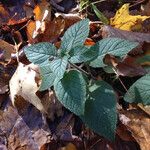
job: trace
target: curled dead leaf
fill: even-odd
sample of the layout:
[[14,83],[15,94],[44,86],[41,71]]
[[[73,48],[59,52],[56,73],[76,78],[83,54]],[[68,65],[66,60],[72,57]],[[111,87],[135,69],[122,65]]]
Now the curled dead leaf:
[[54,119],[54,115],[60,116],[63,115],[62,106],[55,96],[53,92],[48,92],[41,97],[37,96],[40,94],[36,94],[39,88],[40,84],[40,76],[38,72],[38,68],[37,66],[32,64],[28,65],[25,65],[21,63],[20,62],[16,71],[12,77],[9,84],[10,88],[10,97],[13,104],[14,105],[17,107],[21,107],[22,105],[22,109],[26,106],[20,104],[22,103],[23,99],[32,104],[43,113],[48,115],[48,117],[52,120]]
[[[132,134],[132,135],[136,140],[139,143],[141,150],[148,150],[150,146],[150,119],[149,115],[148,115],[143,111],[140,109],[134,109],[136,108],[129,110],[125,111],[121,111],[121,114],[123,114],[127,117],[129,121],[125,124],[128,128]],[[123,124],[123,120],[121,118],[121,120]]]

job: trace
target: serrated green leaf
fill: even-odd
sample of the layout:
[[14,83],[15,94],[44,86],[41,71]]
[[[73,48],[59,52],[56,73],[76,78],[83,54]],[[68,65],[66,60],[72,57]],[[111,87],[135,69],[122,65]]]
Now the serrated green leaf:
[[127,92],[124,97],[124,100],[130,103],[134,103],[132,102],[138,103],[142,103],[146,105],[150,105],[150,74],[148,74],[144,76],[139,79],[131,86]]
[[72,112],[76,114],[76,115],[80,115],[84,114],[85,103],[86,99],[86,82],[82,74],[79,72],[75,70],[72,70],[65,74],[65,76],[59,81],[54,83],[54,89],[57,97],[60,102],[68,109]]
[[86,100],[85,114],[82,116],[80,116],[83,121],[86,124],[97,133],[111,140],[113,140],[115,136],[115,132],[117,120],[116,103],[116,97],[114,92],[112,88],[109,84],[104,81],[96,81],[90,86],[89,91],[90,91],[90,95],[87,101]]
[[78,46],[76,47],[72,49],[71,49],[70,53],[71,51],[71,58],[68,60],[72,63],[80,63],[89,61],[94,59],[97,55],[97,51],[95,49],[95,51],[90,49],[90,47],[82,46]]
[[110,54],[121,57],[125,56],[126,54],[134,48],[138,46],[138,43],[136,42],[131,42],[127,40],[116,38],[106,38],[98,42],[93,46],[92,45],[91,50],[95,50],[96,49],[98,50],[98,54],[97,58],[90,63],[90,66],[97,68],[98,67],[102,67],[106,66],[103,61],[103,57],[104,58],[106,54]]
[[82,20],[73,25],[69,28],[68,29],[65,33],[62,39],[61,48],[61,54],[65,55],[63,54],[67,53],[73,48],[77,46],[82,45],[84,44],[85,40],[87,37],[89,33],[89,19],[85,19],[83,20]]
[[54,60],[50,63],[50,68],[57,78],[58,79],[62,79],[67,67],[68,62],[68,58],[66,56],[62,58],[58,58]]
[[46,42],[43,42],[29,46],[24,49],[24,51],[27,57],[32,63],[41,65],[46,62],[48,62],[48,59],[51,57],[56,56],[56,48],[53,44]]
[[40,68],[40,72],[42,80],[40,87],[40,89],[38,90],[43,91],[51,87],[52,86],[53,86],[56,76],[55,75],[52,71],[50,67],[50,64],[45,65],[47,66],[41,66]]

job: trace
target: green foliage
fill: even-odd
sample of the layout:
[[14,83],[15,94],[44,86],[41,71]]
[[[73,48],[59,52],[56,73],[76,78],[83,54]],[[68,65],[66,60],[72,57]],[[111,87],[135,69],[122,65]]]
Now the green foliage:
[[55,79],[56,76],[55,75],[52,71],[51,69],[51,65],[49,64],[46,65],[41,67],[40,68],[40,72],[42,80],[42,82],[40,86],[40,91],[42,91],[46,90],[52,86],[53,86]]
[[41,42],[41,43],[36,44],[25,48],[24,51],[27,56],[29,60],[35,64],[42,65],[43,63],[47,63],[49,61],[47,60],[56,56],[56,49],[54,45],[50,43],[45,42]]
[[55,82],[54,85],[54,89],[56,94],[58,98],[62,103],[64,106],[77,115],[81,115],[84,114],[85,103],[86,99],[86,84],[85,80],[83,76],[83,74],[76,70],[72,70],[65,74],[65,75],[63,79],[58,82]]
[[89,86],[89,96],[86,102],[85,112],[83,116],[80,116],[83,121],[92,129],[96,132],[105,137],[109,139],[114,140],[115,134],[116,125],[117,121],[116,104],[116,97],[114,92],[111,86],[104,81],[93,81],[92,85]]
[[110,54],[121,57],[125,56],[126,54],[134,48],[137,47],[138,43],[136,42],[131,42],[123,39],[115,38],[108,38],[104,39],[98,42],[93,46],[91,48],[92,51],[96,49],[97,49],[98,53],[97,56],[97,58],[90,63],[90,67],[91,66],[95,68],[99,67],[103,67],[106,66],[103,61],[104,57],[106,54]]
[[61,48],[61,53],[62,55],[66,54],[72,49],[78,46],[79,46],[83,45],[85,40],[87,37],[89,33],[89,20],[87,19],[85,19],[81,21],[74,25],[66,31],[62,39]]
[[126,101],[130,103],[134,103],[132,102],[138,103],[142,103],[146,105],[150,105],[150,74],[148,74],[142,77],[138,80],[130,87],[128,91],[125,95],[124,97],[125,101]]
[[[87,125],[97,133],[111,140],[114,139],[116,125],[117,121],[116,102],[116,98],[115,93],[110,85],[103,81],[96,81],[91,74],[89,70],[90,66],[95,67],[102,67],[106,66],[103,61],[106,54],[110,54],[121,57],[125,56],[127,53],[138,45],[138,43],[125,40],[117,38],[107,38],[102,40],[98,42],[93,46],[85,46],[84,43],[89,33],[89,19],[85,19],[70,27],[65,33],[63,37],[60,49],[57,51],[53,44],[49,43],[41,43],[30,46],[25,48],[25,53],[30,61],[40,66],[40,72],[42,80],[40,90],[44,90],[48,89],[52,86],[54,86],[54,90],[59,101],[68,109],[72,112],[79,116]],[[81,63],[87,70],[80,69],[79,63]],[[128,99],[129,95],[125,97]],[[143,87],[146,88],[146,85]]]
[[69,52],[71,53],[70,56],[71,56],[69,60],[71,63],[81,63],[89,61],[94,59],[94,57],[95,59],[97,55],[97,51],[95,50],[90,50],[90,47],[83,46],[79,46],[74,48]]
[[58,79],[62,79],[67,67],[68,61],[68,60],[67,56],[62,57],[64,58],[58,58],[57,60],[57,58],[51,62],[50,63],[50,67],[52,71]]
[[101,11],[99,11],[97,7],[93,4],[91,4],[94,11],[97,16],[104,24],[108,25],[109,23],[109,21]]

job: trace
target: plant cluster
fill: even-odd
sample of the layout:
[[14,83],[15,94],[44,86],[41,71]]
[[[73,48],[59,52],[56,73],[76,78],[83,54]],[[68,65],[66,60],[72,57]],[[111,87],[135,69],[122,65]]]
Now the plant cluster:
[[[103,60],[107,53],[121,58],[138,45],[138,42],[131,42],[127,40],[116,38],[106,38],[99,41],[93,46],[88,46],[84,45],[84,43],[89,34],[89,19],[85,19],[70,27],[65,33],[62,39],[61,45],[58,50],[52,43],[44,42],[36,44],[29,46],[24,49],[25,53],[30,61],[35,64],[39,65],[42,81],[40,88],[41,91],[48,89],[53,86],[57,97],[60,102],[68,109],[72,112],[80,117],[86,125],[87,125],[97,133],[111,140],[115,139],[114,138],[117,120],[117,113],[116,109],[117,99],[116,94],[113,89],[111,85],[104,81],[95,79],[87,70],[83,70],[80,66],[82,63],[82,66],[97,68],[107,67]],[[150,83],[149,82],[150,78],[149,74],[138,80],[133,84],[125,95],[124,99],[129,102],[141,102],[141,101],[145,104],[150,104],[149,96],[150,98],[150,92],[148,93]]]

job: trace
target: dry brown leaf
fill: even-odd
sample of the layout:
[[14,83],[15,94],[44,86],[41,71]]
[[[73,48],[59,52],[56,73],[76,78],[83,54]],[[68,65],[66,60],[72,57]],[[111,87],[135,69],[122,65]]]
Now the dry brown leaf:
[[59,13],[54,14],[57,16],[55,17],[60,17],[64,19],[65,23],[65,30],[67,30],[70,26],[79,21],[82,19],[78,14],[74,14],[68,13],[70,14]]
[[0,5],[0,24],[1,24],[7,21],[9,17],[9,13],[8,12],[6,9],[7,8],[3,8],[5,7],[1,4]]
[[4,55],[3,56],[6,61],[9,61],[11,57],[11,54],[17,52],[15,50],[15,46],[11,44],[9,44],[9,43],[5,41],[0,39],[0,50],[3,50],[4,51]]
[[39,34],[44,33],[44,32],[46,29],[46,22],[52,21],[51,20],[51,8],[50,3],[45,0],[42,0],[42,2],[35,6],[34,10],[33,11],[34,15],[35,13],[35,21],[30,21],[27,26],[27,33],[29,41],[31,41],[36,38]]
[[128,118],[128,120],[125,124],[124,119],[120,118],[120,119],[122,122],[123,123],[127,126],[129,130],[132,134],[132,135],[136,140],[139,144],[141,148],[141,150],[148,150],[150,147],[150,119],[149,115],[148,115],[143,111],[140,109],[133,109],[126,111],[122,111],[121,114],[126,115],[124,116]]
[[64,19],[60,16],[55,18],[54,19],[53,21],[45,22],[45,29],[43,33],[43,35],[42,33],[40,38],[39,36],[40,41],[53,41],[51,42],[57,41],[57,39],[61,34],[64,30],[65,26],[65,24]]
[[102,34],[103,38],[110,37],[116,37],[132,41],[141,42],[145,42],[150,43],[150,34],[136,32],[126,31],[118,29],[116,29],[110,26],[106,26],[106,25],[102,27]]
[[142,11],[144,15],[150,16],[150,0],[148,1],[149,2],[144,5],[142,5]]
[[120,123],[119,124],[117,127],[116,132],[121,139],[125,141],[135,141],[135,139],[134,139],[129,131],[126,126]]
[[65,116],[62,120],[57,127],[56,131],[56,135],[60,140],[65,141],[69,141],[71,142],[76,141],[81,141],[79,142],[83,141],[77,136],[73,135],[73,131],[72,131],[74,126],[75,120],[73,116],[73,114],[68,114],[70,115]]
[[122,61],[118,60],[115,56],[110,56],[112,55],[107,54],[104,59],[104,62],[108,65],[114,67],[114,68],[116,71],[117,75],[132,77],[137,76],[145,75],[147,73],[144,68],[141,67],[141,65],[136,63],[136,56],[135,58],[130,56],[126,56]]
[[[43,42],[43,41],[47,42],[52,41],[52,42],[57,40],[57,39],[64,30],[65,26],[65,23],[63,18],[59,16],[59,17],[54,18],[54,20],[52,21],[45,21],[41,23],[38,21],[39,22],[30,21],[27,27],[27,33],[29,42],[32,43],[34,41],[39,42]],[[40,26],[39,27],[39,28],[36,27]]]
[[8,104],[4,111],[0,113],[0,124],[1,122],[0,129],[0,138],[2,137],[7,139],[2,143],[10,150],[40,150],[41,147],[45,144],[50,142],[50,139],[51,133],[47,125],[40,112],[34,107],[31,104],[27,105],[26,109],[22,110],[22,112],[19,112],[13,107],[9,104]]
[[134,57],[136,58],[128,56],[124,58],[123,61],[118,63],[116,67],[118,75],[124,76],[128,76],[131,77],[145,75],[147,73],[144,68],[141,67],[141,65],[136,63],[136,59],[138,58]]
[[149,115],[150,115],[150,106],[148,105],[144,105],[139,103],[138,106]]
[[20,98],[22,98],[27,101],[34,105],[34,106],[42,112],[48,114],[48,117],[53,120],[54,118],[54,114],[56,114],[59,116],[61,116],[63,114],[62,110],[62,106],[58,101],[52,92],[50,94],[49,92],[46,94],[41,98],[36,94],[39,88],[40,82],[40,77],[38,72],[38,68],[37,66],[32,64],[28,65],[25,65],[21,63],[20,62],[16,71],[12,77],[9,84],[10,88],[10,94],[11,100],[13,104],[19,107],[21,105],[20,100]]
[[57,39],[60,35],[64,29],[65,25],[65,23],[63,17],[60,16],[56,17],[52,20],[51,19],[51,11],[50,4],[44,0],[40,3],[40,4],[36,6],[34,10],[35,16],[36,21],[30,21],[27,26],[27,33],[28,39],[30,43],[41,42],[45,41],[50,42],[48,41],[53,41],[57,40]]
[[112,18],[110,20],[110,25],[116,28],[122,29],[123,30],[132,31],[133,29],[136,30],[140,30],[141,28],[141,24],[145,19],[150,18],[150,16],[143,16],[139,15],[133,16],[129,14],[129,4],[124,4],[116,13],[116,15]]
[[8,92],[9,91],[8,84],[9,86],[9,81],[11,78],[13,70],[12,71],[11,67],[5,67],[2,65],[0,65],[0,94],[4,94]]

